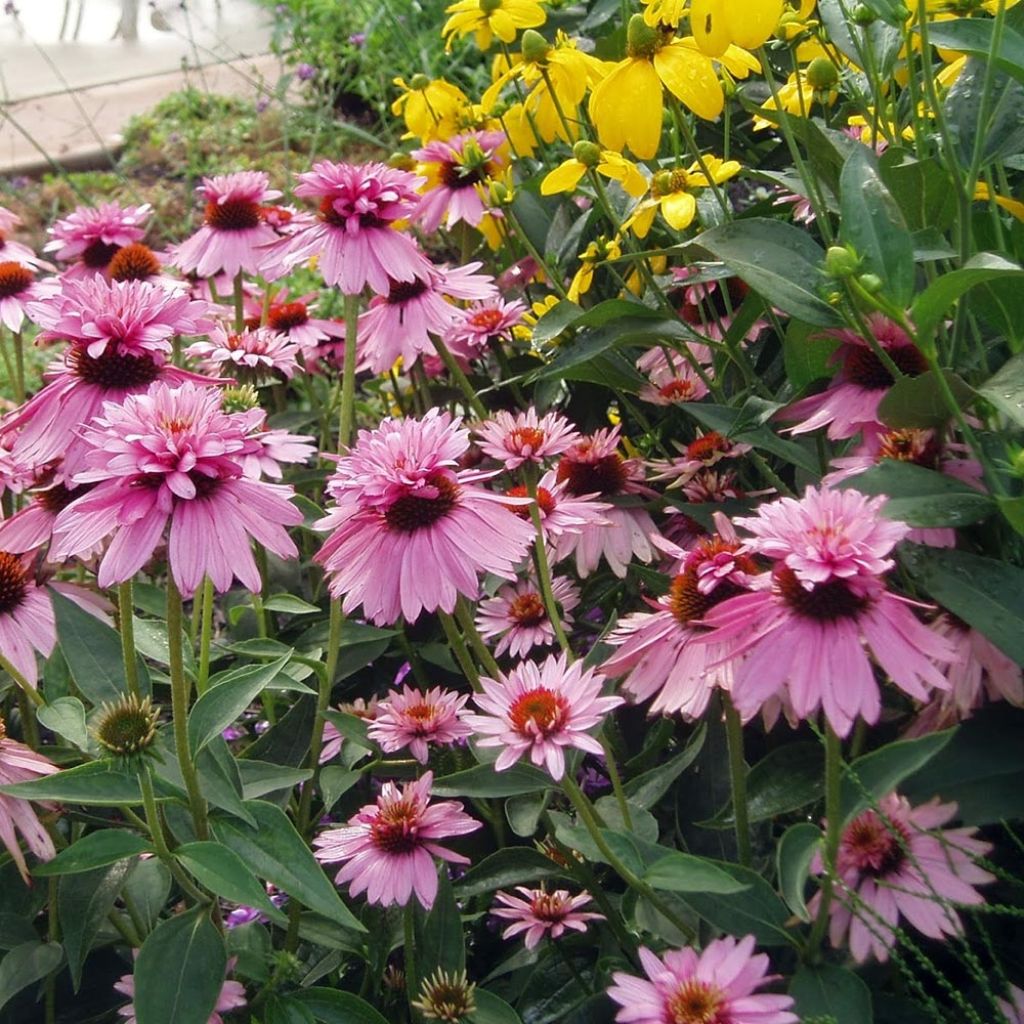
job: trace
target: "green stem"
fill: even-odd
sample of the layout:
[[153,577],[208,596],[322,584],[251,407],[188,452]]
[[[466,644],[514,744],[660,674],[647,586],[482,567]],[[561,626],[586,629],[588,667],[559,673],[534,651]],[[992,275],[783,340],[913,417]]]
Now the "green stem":
[[740,863],[746,867],[751,867],[752,855],[746,784],[747,767],[744,758],[743,728],[741,718],[726,692],[723,696],[725,715],[734,823],[737,846]]
[[825,737],[826,754],[825,773],[825,803],[826,829],[823,861],[825,872],[822,882],[819,908],[806,949],[808,957],[816,957],[828,926],[830,906],[833,898],[836,875],[836,863],[842,832],[841,803],[841,789],[843,766],[841,740],[827,723]]
[[45,702],[41,695],[37,691],[27,680],[10,662],[1,652],[0,655],[0,667],[12,677],[22,692],[31,702],[37,706],[42,706]]
[[529,508],[530,516],[536,535],[534,546],[534,557],[544,606],[558,642],[570,663],[574,656],[562,622],[562,614],[554,595],[552,578],[546,545],[546,540],[537,499],[537,475],[535,466],[528,462],[523,467],[527,493],[531,501]]
[[12,343],[15,357],[14,396],[16,404],[22,404],[25,399],[25,379],[24,362],[23,339],[21,331],[15,331],[12,336]]
[[208,688],[211,649],[214,596],[213,582],[208,575],[204,579],[201,594],[201,628],[199,658],[196,685],[198,696],[204,694]]
[[604,752],[606,766],[616,800],[625,825],[628,830],[632,831],[633,827],[631,812],[611,745],[603,732],[598,738]]
[[197,838],[205,842],[209,837],[206,804],[201,791],[189,744],[187,726],[189,698],[189,684],[184,672],[181,641],[182,631],[182,598],[172,575],[168,573],[167,586],[167,626],[169,646],[169,670],[171,686],[173,727],[176,753],[187,794]]
[[[50,877],[48,881],[48,893],[47,938],[50,943],[55,943],[59,941],[59,923],[56,911],[57,897],[57,877]],[[56,982],[59,971],[54,970],[47,976],[45,986],[45,1024],[56,1024]]]
[[183,871],[167,845],[159,812],[156,802],[151,775],[151,767],[144,763],[138,775],[149,833],[158,857],[168,868],[186,893],[197,902],[207,902],[206,896],[197,888]]
[[480,420],[488,419],[488,411],[453,355],[442,340],[431,334],[431,339],[435,349],[453,380],[462,392],[465,398],[467,405]]
[[26,744],[34,750],[38,750],[40,746],[40,740],[37,721],[31,705],[24,691],[18,690],[18,698],[23,737]]
[[476,628],[471,608],[465,598],[460,596],[457,601],[455,612],[455,616],[481,667],[493,679],[498,680],[501,676],[501,670]]
[[403,954],[405,967],[406,989],[409,1010],[410,1020],[415,1021],[419,1019],[419,1014],[413,1004],[418,994],[418,982],[415,951],[414,906],[414,901],[411,897],[404,909],[403,916]]
[[233,299],[235,319],[235,328],[236,332],[241,333],[244,329],[245,318],[244,313],[244,302],[243,273],[240,269],[234,278],[233,287]]
[[136,650],[134,637],[133,594],[132,580],[130,579],[118,584],[118,621],[126,681],[130,694],[136,698],[140,698]]
[[480,676],[451,615],[439,610],[438,616],[447,640],[464,674],[475,692],[481,692]]
[[351,295],[345,294],[344,301],[345,335],[339,423],[338,451],[342,453],[348,450],[354,426],[355,398],[355,382],[357,355],[358,321],[360,296],[356,294]]

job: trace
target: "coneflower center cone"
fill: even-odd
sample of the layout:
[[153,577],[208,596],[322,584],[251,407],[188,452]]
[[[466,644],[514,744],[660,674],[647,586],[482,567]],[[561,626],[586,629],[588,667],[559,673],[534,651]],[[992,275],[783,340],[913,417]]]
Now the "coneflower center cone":
[[32,284],[33,276],[31,272],[19,263],[11,261],[0,262],[0,298],[7,298],[20,294]]
[[433,473],[426,480],[437,492],[435,497],[423,497],[413,494],[408,494],[399,498],[387,508],[384,517],[389,527],[403,532],[412,533],[432,525],[448,514],[458,502],[460,493],[459,485],[442,473]]
[[24,599],[28,586],[28,573],[23,566],[19,557],[10,553],[0,551],[0,614],[7,614],[16,610],[21,604]]

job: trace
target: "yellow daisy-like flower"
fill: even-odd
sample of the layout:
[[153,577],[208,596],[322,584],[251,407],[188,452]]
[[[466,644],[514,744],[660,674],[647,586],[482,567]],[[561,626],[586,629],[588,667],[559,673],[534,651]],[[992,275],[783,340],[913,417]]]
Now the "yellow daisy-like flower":
[[690,20],[691,30],[701,51],[710,56],[718,56],[724,53],[730,44],[749,49],[755,49],[765,43],[774,33],[783,15],[785,8],[785,0],[697,0],[691,0]]
[[647,180],[634,163],[614,151],[602,150],[597,144],[581,140],[573,147],[573,156],[547,174],[541,184],[541,193],[545,195],[574,191],[589,169],[593,169],[603,176],[620,183],[624,190],[633,197],[639,197],[647,191]]
[[993,194],[986,182],[978,182],[973,197],[975,201],[993,201],[1001,208],[1005,210],[1018,220],[1024,221],[1024,202],[997,194]]
[[446,43],[446,50],[450,50],[454,39],[463,37],[472,33],[479,49],[483,51],[490,49],[495,37],[505,44],[513,42],[519,29],[539,27],[546,22],[546,14],[541,4],[548,0],[459,0],[445,9],[450,16],[441,31]]
[[[763,103],[761,109],[772,111],[777,110],[779,103],[784,111],[790,114],[801,117],[809,116],[813,103],[817,102],[823,106],[835,104],[839,94],[835,87],[838,82],[838,71],[826,58],[819,58],[805,70],[799,70],[791,74],[786,83],[777,90],[777,100],[773,97]],[[754,130],[761,130],[771,126],[773,122],[755,115]],[[827,78],[819,61],[823,61],[833,68],[835,78]]]
[[603,236],[589,243],[585,251],[579,255],[581,264],[570,284],[567,294],[568,300],[577,304],[580,298],[590,290],[597,265],[607,260],[620,258],[622,254],[620,242],[617,238],[609,239]]
[[[899,137],[912,142],[915,137],[913,126],[908,126],[901,129],[894,121],[883,118],[878,118],[878,136],[887,140],[894,140]],[[860,135],[860,141],[867,145],[873,145],[874,139],[873,118],[857,114],[847,117],[847,123],[849,127],[859,129]],[[873,115],[873,108],[868,108],[868,113]]]
[[659,210],[670,227],[677,231],[683,231],[692,223],[696,214],[696,192],[709,186],[712,180],[715,184],[721,184],[740,172],[741,166],[736,160],[724,161],[714,155],[703,158],[704,170],[697,161],[688,168],[665,169],[656,173],[651,181],[650,196],[638,204],[623,226],[631,229],[641,239],[646,237]]
[[403,117],[407,128],[406,138],[415,137],[425,142],[449,137],[459,130],[457,121],[461,111],[467,107],[471,107],[471,102],[461,89],[443,79],[430,80],[425,74],[414,75],[408,84],[400,76],[393,81],[403,91],[392,104],[391,110],[394,115]]
[[[1001,0],[945,0],[918,0],[914,5],[919,12],[923,6],[925,13],[948,13],[959,16],[965,16],[983,11],[988,14],[995,15]],[[1005,0],[1005,6],[1008,10],[1017,4],[1020,0]]]

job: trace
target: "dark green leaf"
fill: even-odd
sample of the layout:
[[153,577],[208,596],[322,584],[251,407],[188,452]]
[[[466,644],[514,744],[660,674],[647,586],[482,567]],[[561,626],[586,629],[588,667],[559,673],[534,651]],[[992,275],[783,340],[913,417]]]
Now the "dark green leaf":
[[61,736],[81,750],[87,750],[89,745],[89,736],[84,705],[77,697],[64,696],[56,699],[50,703],[37,709],[36,715],[40,724]]
[[[0,787],[0,792],[30,800],[46,800],[104,806],[134,805],[142,803],[141,793],[136,776],[122,771],[111,763],[97,761],[88,763],[47,776],[21,783]],[[157,795],[168,795],[168,789],[165,784],[157,787]]]
[[38,940],[34,940],[17,946],[5,955],[0,963],[0,1009],[22,990],[45,977],[60,966],[63,956],[61,946],[57,943],[45,943]]
[[119,636],[114,629],[87,612],[58,592],[51,590],[59,644],[78,688],[95,706],[107,701],[115,702],[127,691]]
[[539,346],[551,341],[573,324],[583,315],[584,311],[580,306],[567,300],[563,300],[555,305],[539,319],[533,331],[533,339]]
[[197,907],[161,923],[144,942],[134,965],[134,1012],[138,1024],[206,1024],[215,1006],[224,981],[227,957],[222,936],[210,919],[206,907]]
[[416,947],[416,963],[418,976],[414,987],[418,991],[422,982],[440,968],[451,974],[461,972],[465,967],[465,947],[462,923],[459,909],[446,870],[439,871],[438,891],[430,911],[424,911],[417,900],[414,906],[414,940]]
[[810,922],[811,917],[806,905],[804,894],[812,860],[822,841],[822,829],[810,822],[800,822],[789,827],[783,835],[777,846],[776,859],[779,887],[788,907],[802,920]]
[[[915,377],[904,377],[894,383],[879,405],[878,415],[882,422],[893,427],[940,428],[953,416],[948,405],[942,396],[932,370]],[[963,409],[973,401],[976,393],[963,379],[951,370],[943,370],[946,381],[959,406]]]
[[749,887],[706,859],[679,852],[671,852],[649,866],[643,877],[645,881],[655,889],[687,893],[731,894],[743,891]]
[[707,733],[706,727],[702,723],[691,737],[684,750],[665,763],[628,781],[622,788],[629,802],[645,810],[651,810],[670,789],[680,774],[690,767],[700,753],[705,741]]
[[253,907],[279,923],[286,922],[285,915],[271,902],[264,888],[246,864],[229,847],[213,842],[196,842],[179,846],[175,851],[175,856],[200,883],[216,895],[239,905]]
[[369,1004],[354,994],[327,988],[311,988],[297,991],[292,997],[310,1009],[316,1020],[324,1024],[388,1024],[387,1020]]
[[319,784],[323,799],[325,812],[330,810],[341,796],[359,782],[363,776],[363,772],[347,770],[337,765],[328,765],[321,769],[319,780]]
[[483,894],[511,886],[565,875],[565,869],[531,847],[508,847],[491,854],[475,865],[456,883],[455,890],[460,899]]
[[305,601],[294,595],[284,593],[272,595],[263,602],[264,610],[296,615],[302,615],[321,612],[320,608]]
[[804,1021],[814,1018],[831,1019],[836,1024],[874,1024],[871,993],[866,984],[853,972],[833,965],[824,964],[812,967],[808,966],[802,967],[793,978],[789,990],[795,1001],[795,1008]]
[[323,712],[323,717],[334,726],[343,737],[369,750],[373,749],[375,744],[368,736],[368,724],[366,720],[358,716],[348,713],[335,711],[328,709]]
[[155,927],[166,905],[171,890],[171,877],[168,869],[157,857],[134,862],[124,884],[123,891],[132,901],[134,908],[143,928],[143,937]]
[[555,785],[548,774],[530,765],[518,763],[505,770],[497,773],[491,764],[483,764],[436,780],[432,790],[435,795],[447,797],[504,797],[539,791]]
[[315,1018],[311,1009],[292,995],[284,996],[271,995],[267,1002],[263,1015],[263,1024],[315,1024]]
[[242,759],[261,760],[265,762],[297,768],[304,764],[309,748],[312,725],[316,715],[316,701],[306,696],[296,701],[278,723],[257,739],[245,750]]
[[267,794],[291,788],[312,777],[312,771],[308,769],[295,769],[261,761],[245,760],[238,760],[237,765],[242,785],[242,794],[245,800],[255,800]]
[[816,381],[832,376],[831,359],[839,343],[836,339],[823,337],[818,327],[792,319],[787,327],[783,348],[783,355],[787,378],[796,390],[801,390]]
[[476,1011],[468,1017],[472,1024],[522,1024],[522,1019],[508,1003],[487,990],[477,989],[475,993]]
[[932,45],[983,58],[990,61],[998,68],[1017,80],[1024,82],[1024,37],[1005,24],[999,52],[993,53],[993,33],[995,22],[991,19],[962,18],[943,22],[934,22],[929,25],[929,37]]
[[114,904],[132,864],[130,860],[122,860],[112,866],[61,878],[58,884],[58,917],[74,989],[77,993],[82,977],[82,968],[93,940]]
[[106,866],[143,853],[153,853],[153,848],[150,843],[134,833],[119,829],[102,829],[83,836],[70,846],[61,851],[52,860],[37,865],[33,870],[33,874],[40,877],[74,874]]
[[1019,426],[1024,426],[1024,352],[1012,358],[1001,367],[999,371],[977,389],[981,395],[1014,421]]

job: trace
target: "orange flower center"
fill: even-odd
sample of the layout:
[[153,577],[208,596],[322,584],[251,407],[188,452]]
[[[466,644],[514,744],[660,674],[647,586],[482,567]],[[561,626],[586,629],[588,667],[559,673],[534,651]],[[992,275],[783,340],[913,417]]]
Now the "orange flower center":
[[116,281],[145,280],[162,272],[160,262],[149,247],[141,243],[134,243],[119,250],[110,261],[109,270],[111,279]]
[[0,263],[0,298],[5,298],[17,295],[26,289],[32,284],[33,278],[32,272],[19,263],[10,261]]
[[469,322],[473,327],[490,332],[494,332],[500,324],[502,320],[502,314],[499,310],[493,309],[484,309],[475,313],[469,318]]
[[546,613],[541,597],[538,593],[532,592],[519,595],[512,601],[509,610],[509,616],[517,625],[532,626],[537,625],[545,619]]
[[8,614],[16,611],[23,601],[28,587],[28,574],[18,556],[7,552],[0,551],[0,615]]
[[693,978],[682,985],[669,1000],[667,1006],[667,1024],[725,1024],[728,1018],[723,1015],[725,1001],[721,993],[705,982]]
[[908,462],[929,468],[937,468],[940,458],[940,447],[932,431],[913,428],[891,430],[882,437],[877,458]]
[[519,451],[530,450],[535,453],[544,442],[546,437],[545,432],[539,428],[527,427],[518,427],[511,431],[508,438],[508,446],[510,450]]
[[557,730],[563,726],[568,716],[568,704],[564,697],[545,687],[540,687],[519,696],[512,704],[509,715],[513,728],[518,732],[527,736],[546,735]]
[[658,395],[668,401],[684,401],[693,398],[696,389],[693,381],[685,378],[676,378],[659,388]]
[[[549,515],[557,506],[550,492],[545,487],[538,487],[536,493],[537,504],[543,515]],[[508,505],[507,508],[521,518],[528,521],[531,517],[529,505]],[[506,496],[520,498],[529,496],[527,489],[523,484],[506,490]]]
[[687,446],[686,452],[687,458],[707,462],[714,461],[714,456],[726,453],[730,448],[730,442],[718,432],[713,431],[696,439]]
[[217,230],[230,232],[247,230],[257,227],[261,221],[261,206],[252,200],[237,198],[239,199],[229,199],[223,202],[210,201],[206,203],[204,219],[205,224]]

